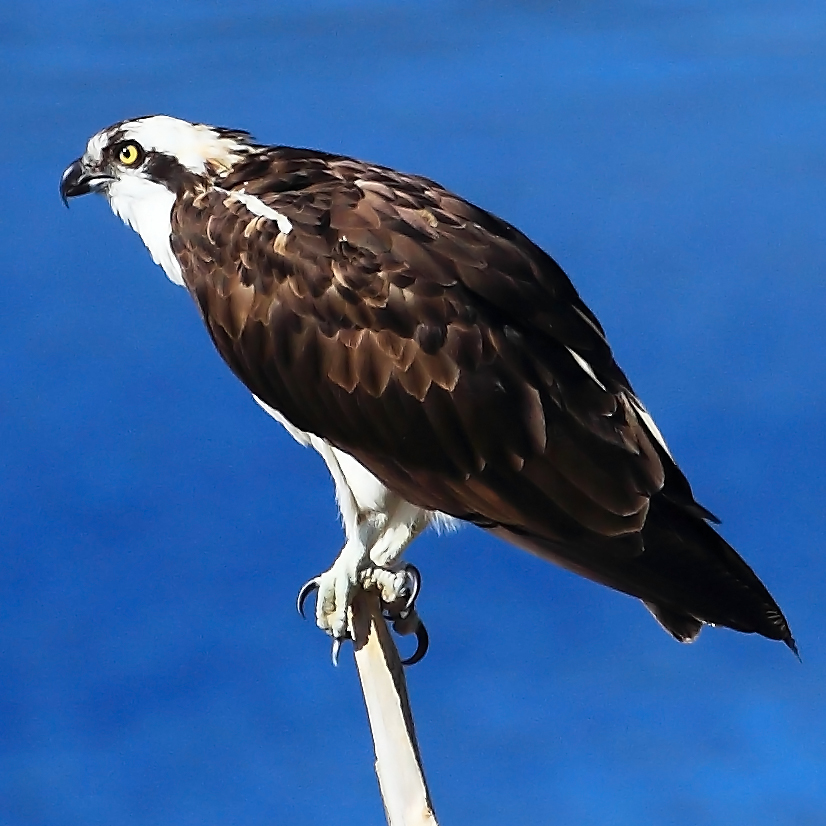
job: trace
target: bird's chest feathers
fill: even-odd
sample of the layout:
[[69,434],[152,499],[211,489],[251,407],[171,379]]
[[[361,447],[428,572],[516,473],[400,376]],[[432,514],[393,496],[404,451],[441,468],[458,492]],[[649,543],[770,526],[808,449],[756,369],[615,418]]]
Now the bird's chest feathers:
[[130,177],[117,180],[110,187],[108,198],[111,208],[122,220],[139,234],[147,247],[154,262],[160,265],[170,280],[179,285],[184,284],[180,265],[172,250],[170,241],[171,229],[171,211],[176,198],[175,194],[162,185],[139,177]]

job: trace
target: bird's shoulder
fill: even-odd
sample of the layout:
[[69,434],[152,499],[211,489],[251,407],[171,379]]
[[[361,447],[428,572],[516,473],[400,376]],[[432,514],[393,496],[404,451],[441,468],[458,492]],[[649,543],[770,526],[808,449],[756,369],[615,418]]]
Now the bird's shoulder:
[[[200,256],[255,263],[243,271],[241,280],[274,300],[289,298],[284,289],[301,294],[316,314],[326,303],[340,322],[374,330],[376,325],[412,336],[422,324],[444,326],[458,317],[485,315],[488,324],[549,336],[575,350],[606,381],[626,382],[613,361],[602,327],[556,262],[512,225],[427,178],[344,156],[304,149],[270,147],[245,160],[208,190],[184,193],[178,200],[173,218],[173,242],[186,257],[188,247],[200,249]],[[438,331],[419,330],[419,336],[438,336]],[[220,279],[226,266],[210,271]],[[273,218],[286,218],[288,231]],[[256,210],[250,199],[263,207]]]

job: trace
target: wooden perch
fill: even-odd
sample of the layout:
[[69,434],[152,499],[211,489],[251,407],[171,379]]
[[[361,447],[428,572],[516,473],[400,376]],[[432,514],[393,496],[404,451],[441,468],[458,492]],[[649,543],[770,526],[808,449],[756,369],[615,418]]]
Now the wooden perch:
[[381,611],[378,596],[374,593],[361,591],[353,604],[356,635],[355,658],[367,709],[376,756],[375,768],[389,826],[438,826],[424,776],[403,669],[397,648]]

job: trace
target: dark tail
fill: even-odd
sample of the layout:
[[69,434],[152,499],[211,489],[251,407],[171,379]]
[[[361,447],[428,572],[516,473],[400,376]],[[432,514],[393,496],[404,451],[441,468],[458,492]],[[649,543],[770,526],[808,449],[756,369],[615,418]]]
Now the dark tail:
[[644,527],[634,543],[621,539],[563,541],[527,534],[501,525],[487,527],[492,533],[592,580],[641,599],[664,628],[681,642],[689,642],[696,638],[704,624],[724,626],[745,633],[758,633],[770,639],[783,641],[797,656],[798,651],[785,617],[767,589],[747,564],[707,521],[704,510],[694,503],[677,503],[660,494],[653,497]]
[[648,574],[662,581],[661,596],[652,600],[644,599],[656,618],[678,639],[689,641],[699,633],[700,623],[724,626],[742,632],[760,634],[768,638],[782,641],[797,655],[798,650],[785,617],[767,589],[748,565],[708,522],[662,496],[652,498],[649,514],[642,531],[645,550],[638,559],[639,565],[647,570]]

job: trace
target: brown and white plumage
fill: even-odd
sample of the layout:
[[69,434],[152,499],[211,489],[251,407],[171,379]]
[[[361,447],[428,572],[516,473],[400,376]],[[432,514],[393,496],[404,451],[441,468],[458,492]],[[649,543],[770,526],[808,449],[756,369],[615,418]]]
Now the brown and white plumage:
[[[321,590],[336,621],[320,622],[340,634],[342,604],[360,566],[393,564],[411,539],[438,513],[465,520],[598,582],[640,598],[677,639],[692,640],[705,622],[794,643],[787,624],[773,598],[748,566],[708,523],[715,518],[697,502],[658,430],[613,357],[602,328],[556,262],[515,228],[427,179],[352,159],[310,150],[255,145],[246,134],[156,116],[115,125],[91,138],[85,155],[67,170],[61,186],[65,197],[99,188],[118,214],[140,232],[156,261],[193,295],[218,352],[259,401],[299,438],[320,451],[332,470],[352,552]],[[125,165],[116,155],[134,143],[140,157]]]

